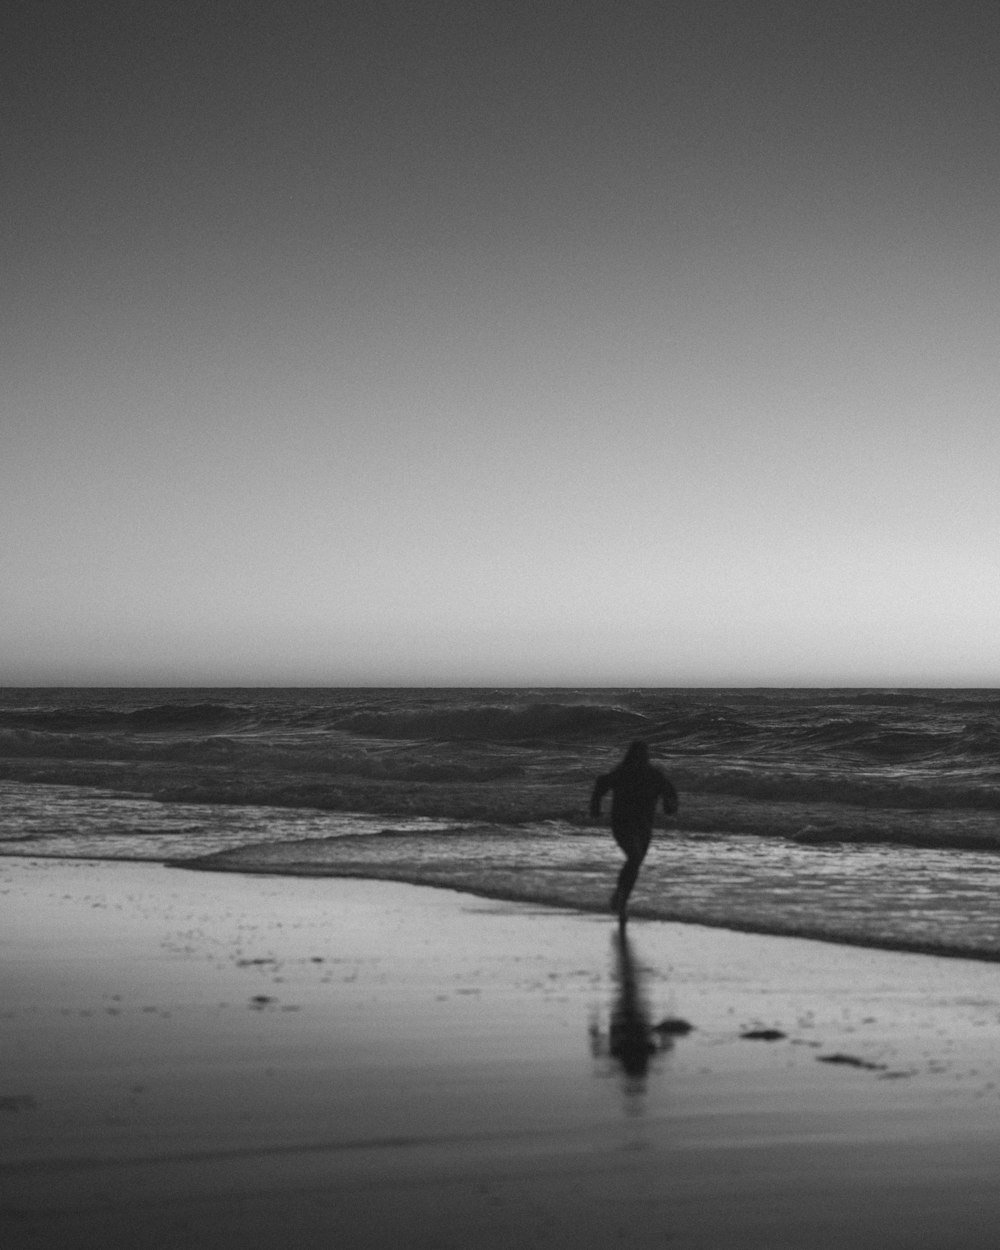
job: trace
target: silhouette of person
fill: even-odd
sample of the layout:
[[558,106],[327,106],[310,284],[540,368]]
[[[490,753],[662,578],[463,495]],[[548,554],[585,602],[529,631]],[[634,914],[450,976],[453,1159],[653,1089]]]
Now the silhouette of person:
[[647,743],[637,740],[630,745],[621,763],[612,771],[597,778],[591,797],[590,815],[599,818],[602,798],[610,791],[612,795],[611,814],[611,828],[614,838],[626,857],[609,904],[612,911],[617,911],[621,928],[626,925],[628,900],[649,847],[657,802],[661,800],[665,813],[673,815],[678,809],[678,798],[675,788],[662,771],[650,763]]

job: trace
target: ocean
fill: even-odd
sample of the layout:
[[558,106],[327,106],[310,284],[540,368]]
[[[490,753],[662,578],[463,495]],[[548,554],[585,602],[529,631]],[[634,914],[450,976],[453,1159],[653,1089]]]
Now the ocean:
[[633,897],[631,915],[1000,961],[1000,691],[917,689],[8,689],[0,690],[0,855],[158,860],[187,868],[380,877],[466,890],[484,895],[592,911],[604,911],[621,859],[605,825],[586,815],[594,777],[615,765],[631,739],[643,738],[680,793],[680,812],[658,829]]

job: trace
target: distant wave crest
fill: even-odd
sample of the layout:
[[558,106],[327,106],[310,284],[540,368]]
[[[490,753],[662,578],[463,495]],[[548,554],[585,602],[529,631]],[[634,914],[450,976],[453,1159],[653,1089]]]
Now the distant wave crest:
[[787,758],[801,763],[825,761],[853,765],[947,764],[956,768],[1000,758],[1000,728],[994,718],[983,717],[965,722],[946,722],[930,717],[916,723],[902,724],[879,717],[838,716],[788,723],[756,724],[723,712],[675,718],[657,725],[649,737],[663,750],[679,756],[710,756],[761,760]]
[[0,727],[45,733],[68,734],[86,733],[204,731],[216,728],[231,727],[246,715],[246,711],[230,704],[206,702],[192,703],[177,702],[143,706],[128,710],[104,706],[73,708],[36,707],[0,709]]
[[356,734],[397,739],[448,738],[503,740],[574,737],[627,729],[639,732],[650,723],[643,714],[612,706],[580,703],[536,702],[524,706],[492,705],[404,710],[355,712],[337,722],[337,728]]

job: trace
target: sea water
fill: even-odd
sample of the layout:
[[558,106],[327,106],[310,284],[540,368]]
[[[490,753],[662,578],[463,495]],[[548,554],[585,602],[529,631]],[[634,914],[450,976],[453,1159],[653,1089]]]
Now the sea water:
[[588,910],[604,909],[621,859],[603,824],[586,815],[593,779],[616,763],[630,740],[642,737],[681,793],[680,813],[659,828],[633,898],[632,915],[1000,960],[1000,692],[990,690],[622,689],[7,689],[0,692],[0,854],[159,860],[229,870],[381,876]]

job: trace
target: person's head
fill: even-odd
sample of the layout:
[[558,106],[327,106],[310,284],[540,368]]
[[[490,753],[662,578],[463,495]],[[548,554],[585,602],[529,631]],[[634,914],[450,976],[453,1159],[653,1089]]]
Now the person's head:
[[649,750],[647,744],[641,740],[634,740],[628,748],[622,761],[622,767],[629,768],[640,767],[649,763]]

